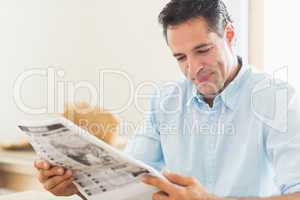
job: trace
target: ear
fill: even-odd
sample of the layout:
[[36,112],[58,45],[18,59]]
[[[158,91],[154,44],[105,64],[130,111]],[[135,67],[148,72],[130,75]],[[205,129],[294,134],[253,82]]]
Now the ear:
[[235,41],[236,36],[236,32],[235,27],[233,23],[227,23],[227,24],[224,31],[224,36],[229,46],[233,46]]

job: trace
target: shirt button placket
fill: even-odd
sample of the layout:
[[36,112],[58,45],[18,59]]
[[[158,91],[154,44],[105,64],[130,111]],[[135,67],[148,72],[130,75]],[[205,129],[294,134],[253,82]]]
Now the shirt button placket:
[[211,112],[208,117],[208,122],[210,127],[208,147],[208,152],[206,161],[207,167],[207,182],[208,190],[212,192],[213,190],[215,179],[215,147],[214,142],[216,135],[217,134],[213,131],[217,131],[212,127],[215,126],[216,119],[215,121],[215,113],[213,112]]

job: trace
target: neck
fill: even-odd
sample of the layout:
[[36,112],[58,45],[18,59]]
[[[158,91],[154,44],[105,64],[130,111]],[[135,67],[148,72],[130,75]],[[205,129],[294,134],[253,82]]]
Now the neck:
[[233,61],[232,67],[230,67],[231,71],[230,74],[225,82],[224,86],[221,91],[223,91],[227,86],[230,82],[232,82],[239,72],[241,68],[241,64],[239,62],[237,57],[235,57],[235,59]]

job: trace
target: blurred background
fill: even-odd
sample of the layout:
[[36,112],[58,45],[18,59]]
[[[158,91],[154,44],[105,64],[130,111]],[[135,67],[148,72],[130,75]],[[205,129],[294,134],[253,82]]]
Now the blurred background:
[[[122,119],[135,123],[141,120],[148,105],[147,98],[132,99],[135,94],[150,95],[155,90],[154,84],[163,84],[183,77],[164,40],[161,28],[157,20],[158,15],[161,9],[168,1],[141,1],[135,0],[128,2],[120,0],[106,2],[95,0],[88,1],[78,0],[46,0],[42,1],[34,0],[23,1],[15,0],[0,0],[0,22],[1,26],[0,39],[0,63],[2,71],[0,88],[2,95],[0,109],[6,115],[1,118],[0,139],[5,140],[14,139],[20,136],[16,128],[16,124],[20,119],[34,117],[46,113],[62,112],[64,103],[71,101],[71,97],[77,101],[86,101],[93,104],[99,104],[112,112]],[[248,59],[248,11],[247,1],[233,0],[228,2],[234,16],[239,33],[238,48],[244,59]],[[111,69],[100,78],[100,73]]]

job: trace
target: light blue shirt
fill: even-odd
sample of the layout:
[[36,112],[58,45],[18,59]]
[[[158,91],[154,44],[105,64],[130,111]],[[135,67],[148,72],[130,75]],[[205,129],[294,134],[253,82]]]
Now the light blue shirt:
[[162,88],[152,99],[151,110],[147,115],[144,126],[138,130],[127,146],[126,152],[138,159],[150,165],[159,170],[166,168],[173,172],[196,177],[203,186],[210,192],[220,196],[229,197],[260,197],[278,194],[285,194],[300,191],[300,110],[299,97],[295,90],[285,82],[274,79],[263,73],[254,73],[249,66],[243,65],[235,79],[216,97],[212,109],[202,100],[191,81],[185,80]]

